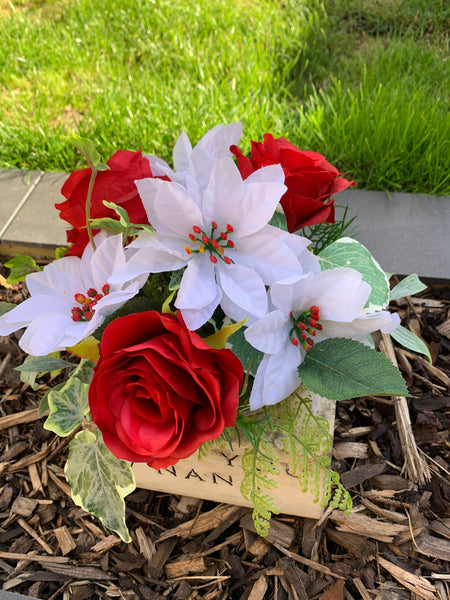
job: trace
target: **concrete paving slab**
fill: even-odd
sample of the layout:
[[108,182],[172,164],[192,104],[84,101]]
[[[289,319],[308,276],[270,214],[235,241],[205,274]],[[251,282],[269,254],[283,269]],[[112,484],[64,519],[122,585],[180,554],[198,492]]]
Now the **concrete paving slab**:
[[26,245],[41,246],[45,248],[66,245],[66,239],[65,232],[66,228],[64,223],[59,217],[54,204],[63,200],[60,192],[62,185],[67,177],[66,173],[45,173],[24,204],[4,233],[1,242],[10,245]]
[[[426,278],[450,279],[450,197],[403,193],[394,193],[390,196],[384,192],[377,192],[361,190],[346,190],[337,196],[336,203],[342,205],[348,204],[347,218],[356,217],[354,223],[358,229],[351,236],[365,245],[378,261],[384,270],[402,275],[414,273]],[[337,209],[337,218],[343,214],[342,209]]]
[[0,600],[33,600],[32,597],[23,595],[0,590]]
[[14,170],[0,170],[0,240],[13,219],[16,211],[20,210],[21,205],[37,184],[43,173],[38,171]]

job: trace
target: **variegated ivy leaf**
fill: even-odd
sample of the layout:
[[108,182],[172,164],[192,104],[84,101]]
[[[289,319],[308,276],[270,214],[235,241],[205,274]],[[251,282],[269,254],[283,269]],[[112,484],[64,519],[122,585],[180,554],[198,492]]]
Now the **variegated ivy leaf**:
[[425,355],[428,359],[430,363],[432,362],[431,355],[427,346],[423,341],[408,329],[402,326],[398,326],[395,330],[391,332],[391,336],[395,341],[403,346],[408,349],[421,354]]
[[424,290],[428,287],[421,282],[416,274],[411,274],[398,283],[390,292],[390,299],[395,300],[399,298],[412,295]]
[[365,307],[365,311],[370,312],[382,310],[388,306],[389,298],[389,284],[387,276],[378,263],[364,246],[359,242],[348,237],[344,237],[331,244],[321,251],[318,255],[322,271],[339,267],[347,267],[352,268],[361,273],[363,280],[371,286],[372,290]]
[[125,521],[125,505],[124,498],[134,490],[136,486],[130,463],[116,458],[105,445],[98,430],[94,432],[85,430],[78,433],[69,444],[69,455],[65,468],[66,478],[71,488],[73,501],[86,511],[99,518],[106,527],[114,531],[126,542],[130,542],[131,540]]
[[47,396],[47,402],[49,410],[49,415],[44,424],[44,428],[51,431],[63,437],[70,435],[83,421],[89,410],[88,396],[89,384],[93,375],[92,362],[83,359],[80,364],[71,376],[64,384],[61,388],[55,388],[50,391]]

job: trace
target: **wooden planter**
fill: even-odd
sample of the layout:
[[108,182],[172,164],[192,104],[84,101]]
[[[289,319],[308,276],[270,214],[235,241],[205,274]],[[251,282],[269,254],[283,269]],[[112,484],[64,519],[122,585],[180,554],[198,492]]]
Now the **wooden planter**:
[[[135,463],[133,467],[137,486],[146,489],[243,506],[252,507],[251,503],[241,495],[240,488],[244,474],[241,465],[242,454],[249,445],[246,440],[241,445],[233,444],[233,451],[226,445],[213,445],[209,453],[201,458],[196,454],[167,469],[156,470],[149,467],[144,463]],[[274,445],[279,460],[277,464],[280,473],[276,478],[279,483],[278,488],[269,491],[281,513],[311,518],[320,518],[324,509],[314,498],[311,491],[302,492],[297,477],[290,474],[289,457],[283,448],[278,447],[274,438]],[[329,432],[333,435],[336,402],[321,398],[317,414],[328,422]],[[301,437],[301,423],[297,433]]]

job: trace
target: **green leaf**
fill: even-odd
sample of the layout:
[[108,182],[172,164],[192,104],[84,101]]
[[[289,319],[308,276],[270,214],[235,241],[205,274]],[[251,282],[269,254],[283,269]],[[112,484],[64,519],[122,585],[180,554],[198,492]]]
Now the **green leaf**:
[[49,356],[39,357],[27,357],[23,363],[15,368],[18,371],[24,372],[29,371],[33,371],[41,373],[59,370],[68,367],[75,367],[75,364],[50,355]]
[[4,302],[0,302],[0,316],[4,315],[5,314],[16,307],[16,305],[11,303]]
[[12,259],[5,263],[5,266],[9,268],[11,271],[7,279],[6,278],[6,283],[11,284],[25,280],[26,276],[32,273],[37,272],[41,270],[38,266],[33,258],[29,256],[19,254]]
[[120,223],[125,229],[131,226],[128,214],[126,210],[118,205],[112,202],[106,201],[104,199],[103,204],[108,208],[114,210],[119,217]]
[[102,167],[98,170],[103,170],[104,165],[100,161],[100,156],[95,147],[94,143],[90,139],[86,138],[80,136],[73,131],[70,136],[64,136],[67,140],[74,144],[78,150],[84,157],[90,166],[96,167],[99,165]]
[[428,348],[426,344],[418,337],[408,329],[402,326],[398,326],[395,330],[391,332],[391,336],[395,341],[403,346],[408,349],[421,354],[425,355],[428,359],[431,364],[432,361],[431,356]]
[[104,229],[118,234],[123,232],[126,228],[118,221],[114,219],[107,217],[103,217],[105,218],[90,219],[90,223],[93,228],[98,229]]
[[73,500],[76,504],[100,519],[105,526],[114,531],[126,542],[130,542],[131,540],[125,521],[125,505],[124,498],[134,490],[136,486],[130,463],[117,459],[104,444],[99,431],[93,432],[85,430],[78,433],[69,444],[69,456],[65,467],[65,471],[68,482],[71,487]]
[[66,255],[69,249],[68,247],[57,247],[55,250],[55,259],[58,260]]
[[352,268],[361,273],[363,280],[371,286],[372,290],[365,307],[366,310],[372,312],[386,308],[389,301],[389,283],[386,275],[377,262],[366,248],[360,243],[348,237],[344,237],[331,244],[321,251],[318,255],[322,270],[333,269],[339,267],[347,267]]
[[182,278],[184,274],[185,269],[183,268],[172,272],[172,273],[169,284],[169,291],[174,291],[178,289],[179,289]]
[[44,428],[53,432],[62,437],[70,435],[84,420],[84,418],[89,411],[88,395],[89,385],[83,383],[77,378],[71,377],[61,389],[56,390],[55,388],[50,391],[47,398],[50,413],[44,424]]
[[317,343],[309,349],[303,362],[298,369],[299,377],[308,389],[330,400],[344,400],[369,395],[389,395],[408,396],[409,392],[400,372],[386,356],[356,341],[343,338],[333,338]]
[[241,328],[229,337],[227,347],[230,347],[233,352],[240,360],[243,366],[245,372],[247,372],[250,366],[250,374],[255,376],[260,363],[264,357],[264,353],[251,346],[244,336],[245,328]]
[[283,231],[287,231],[287,223],[285,215],[281,212],[275,211],[272,217],[269,222],[269,224],[283,230]]
[[390,300],[395,300],[402,297],[409,296],[413,295],[427,288],[427,286],[421,282],[416,274],[411,274],[400,281],[390,292]]
[[65,382],[62,382],[56,385],[51,389],[47,391],[41,399],[38,408],[38,417],[41,418],[48,410],[49,412],[48,396],[50,392],[60,390],[65,384]]

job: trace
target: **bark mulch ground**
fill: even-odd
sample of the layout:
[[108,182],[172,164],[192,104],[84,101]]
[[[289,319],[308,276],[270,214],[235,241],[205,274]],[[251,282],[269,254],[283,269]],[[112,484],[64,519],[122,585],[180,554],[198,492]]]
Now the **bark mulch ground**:
[[[196,599],[283,600],[342,600],[449,599],[450,595],[450,286],[433,287],[416,299],[403,299],[395,305],[405,323],[428,343],[433,357],[433,368],[421,357],[397,348],[396,357],[414,398],[408,400],[410,419],[421,459],[425,459],[431,476],[429,482],[419,483],[403,469],[405,452],[396,422],[396,399],[366,398],[337,404],[333,466],[353,496],[354,507],[350,516],[328,509],[320,521],[282,515],[275,517],[268,538],[263,540],[254,533],[250,510],[138,489],[127,500],[127,522],[134,542],[127,545],[73,503],[63,473],[68,442],[43,429],[43,419],[37,418],[37,406],[50,381],[36,391],[21,382],[17,371],[12,370],[25,359],[15,336],[0,339],[0,588],[47,600],[73,600],[119,598],[130,600]],[[21,286],[2,286],[0,300],[18,303],[23,295]]]

